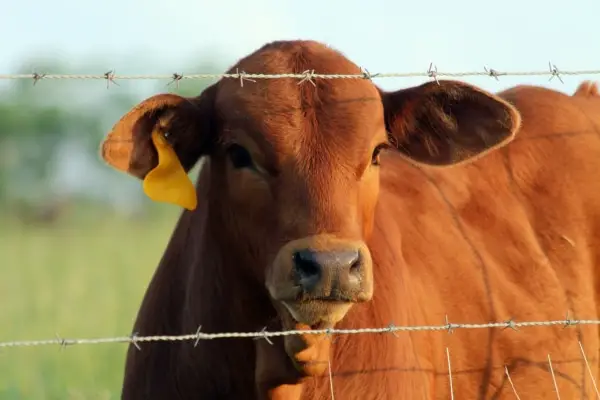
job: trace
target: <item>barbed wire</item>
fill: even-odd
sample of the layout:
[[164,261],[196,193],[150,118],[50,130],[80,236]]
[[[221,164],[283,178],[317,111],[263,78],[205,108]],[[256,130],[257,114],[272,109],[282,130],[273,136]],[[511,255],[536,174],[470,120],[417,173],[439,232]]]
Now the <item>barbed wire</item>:
[[310,334],[315,335],[339,335],[389,333],[394,335],[399,332],[445,331],[450,333],[458,329],[481,329],[492,328],[511,329],[516,331],[520,328],[537,327],[544,327],[561,325],[565,328],[580,325],[600,325],[600,320],[582,320],[570,319],[567,313],[566,319],[558,320],[517,322],[513,320],[478,324],[460,323],[450,323],[446,317],[446,324],[440,325],[406,326],[398,326],[391,324],[386,327],[372,328],[342,329],[291,330],[281,331],[270,331],[264,330],[256,332],[236,332],[204,333],[199,326],[197,333],[178,335],[139,336],[135,334],[129,336],[69,339],[58,336],[52,339],[36,340],[28,340],[0,342],[0,348],[19,347],[28,347],[52,345],[63,347],[74,345],[83,345],[117,343],[130,343],[139,348],[139,344],[145,342],[171,342],[194,341],[194,347],[201,340],[209,340],[231,338],[250,338],[255,340],[263,339],[272,344],[269,338],[281,336],[304,335]]
[[463,77],[488,76],[498,80],[503,76],[550,76],[549,80],[556,78],[562,82],[562,76],[588,75],[600,75],[600,69],[582,70],[559,70],[557,66],[550,62],[546,70],[518,71],[501,71],[491,68],[484,67],[483,70],[475,71],[451,72],[438,71],[438,67],[431,63],[426,71],[414,72],[371,73],[362,67],[360,74],[323,74],[317,73],[313,70],[308,70],[301,73],[283,73],[277,74],[247,73],[243,71],[236,71],[236,73],[217,73],[184,74],[176,73],[170,74],[126,75],[128,74],[118,75],[112,70],[101,74],[52,74],[35,72],[30,74],[0,74],[0,80],[8,80],[31,79],[35,84],[41,80],[107,80],[107,85],[111,83],[115,84],[119,80],[170,80],[169,84],[178,83],[183,80],[220,79],[239,79],[242,86],[244,81],[252,81],[258,79],[277,79],[288,78],[299,79],[301,83],[307,81],[314,83],[312,79],[361,79],[427,77],[436,80],[441,77],[452,77],[456,78]]

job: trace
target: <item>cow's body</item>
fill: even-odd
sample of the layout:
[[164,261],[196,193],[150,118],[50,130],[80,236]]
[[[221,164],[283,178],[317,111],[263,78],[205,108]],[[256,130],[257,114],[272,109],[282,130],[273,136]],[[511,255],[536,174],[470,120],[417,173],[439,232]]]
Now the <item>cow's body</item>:
[[[370,301],[355,305],[335,328],[362,328],[407,325],[444,325],[447,319],[452,324],[597,318],[596,297],[600,290],[597,270],[600,257],[600,98],[595,87],[585,84],[572,96],[541,88],[522,86],[498,94],[516,107],[522,117],[521,127],[512,142],[474,161],[449,168],[430,168],[412,163],[395,151],[383,155],[379,194],[374,220],[374,229],[367,242],[373,259],[374,294]],[[452,386],[457,399],[509,399],[516,398],[505,371],[505,365],[521,399],[556,399],[552,374],[547,367],[550,355],[561,399],[592,399],[595,392],[578,344],[582,342],[594,379],[598,373],[599,333],[597,325],[562,326],[558,325],[509,329],[455,329],[451,334],[444,331],[346,335],[336,337],[330,347],[335,399],[450,399],[447,352],[452,366]],[[222,183],[213,178],[211,161],[207,158],[197,183],[199,209],[182,215],[142,304],[134,330],[139,335],[175,335],[195,332],[201,326],[203,332],[238,332],[283,329],[264,290],[239,272],[238,240],[220,229],[230,216],[213,194]],[[280,338],[272,338],[273,344],[242,338],[184,342],[142,344],[142,351],[130,346],[123,392],[125,399],[253,399],[266,396],[288,400],[329,398],[332,389],[328,374],[300,379],[290,364]],[[269,235],[258,226],[254,235]]]

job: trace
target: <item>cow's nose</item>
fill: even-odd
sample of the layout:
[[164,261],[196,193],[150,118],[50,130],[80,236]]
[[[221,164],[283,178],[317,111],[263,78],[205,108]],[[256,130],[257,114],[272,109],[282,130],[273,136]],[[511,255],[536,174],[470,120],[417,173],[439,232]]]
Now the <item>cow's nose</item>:
[[304,292],[319,297],[328,298],[332,300],[342,300],[347,297],[351,297],[351,293],[359,289],[362,263],[362,258],[360,252],[356,249],[331,251],[316,251],[308,249],[303,249],[293,252],[293,262],[294,270],[298,283]]

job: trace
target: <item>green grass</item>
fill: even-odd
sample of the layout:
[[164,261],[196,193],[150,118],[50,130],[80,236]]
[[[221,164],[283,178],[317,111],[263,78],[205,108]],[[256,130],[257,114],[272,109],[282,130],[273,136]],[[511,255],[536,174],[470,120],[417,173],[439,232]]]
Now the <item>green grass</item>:
[[[97,337],[126,335],[130,332],[139,304],[174,226],[179,211],[170,209],[168,214],[163,213],[149,221],[128,221],[101,210],[94,210],[51,227],[23,226],[0,216],[0,341],[39,339],[61,337]],[[58,346],[26,347],[0,349],[0,399],[119,399],[126,344],[74,345],[63,349]]]

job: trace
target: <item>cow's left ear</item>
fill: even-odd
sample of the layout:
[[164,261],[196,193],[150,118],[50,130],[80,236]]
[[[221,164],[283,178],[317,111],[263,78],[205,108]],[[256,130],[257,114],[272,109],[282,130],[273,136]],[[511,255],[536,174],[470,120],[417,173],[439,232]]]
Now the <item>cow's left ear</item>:
[[506,144],[513,139],[521,123],[521,117],[515,107],[499,97],[468,84],[456,81],[443,80],[393,92],[381,92],[385,115],[386,126],[392,140],[400,152],[416,163],[434,166],[450,166],[470,161]]

